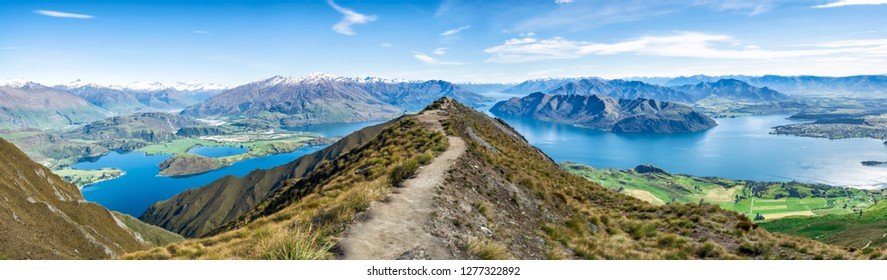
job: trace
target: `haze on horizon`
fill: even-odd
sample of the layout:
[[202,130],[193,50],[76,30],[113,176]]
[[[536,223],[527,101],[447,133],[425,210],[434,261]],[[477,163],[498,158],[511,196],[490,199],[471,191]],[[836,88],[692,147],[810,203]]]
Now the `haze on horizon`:
[[518,82],[526,79],[554,76],[596,76],[611,78],[639,76],[722,75],[732,74],[761,75],[767,74],[840,76],[887,73],[887,1],[823,0],[801,1],[758,0],[750,1],[637,1],[538,0],[515,3],[503,1],[410,1],[399,3],[384,1],[244,1],[88,1],[5,1],[0,4],[0,79],[22,78],[51,85],[70,82],[77,79],[104,84],[124,84],[134,81],[178,82],[190,80],[235,85],[279,75],[302,76],[315,71],[345,76],[394,78],[414,80],[440,79],[458,82]]

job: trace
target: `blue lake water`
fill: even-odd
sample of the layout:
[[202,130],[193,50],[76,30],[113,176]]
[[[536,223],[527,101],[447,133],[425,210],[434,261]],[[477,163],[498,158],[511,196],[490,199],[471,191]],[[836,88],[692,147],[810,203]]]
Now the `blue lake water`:
[[882,141],[873,139],[845,139],[837,140],[769,134],[772,127],[796,122],[786,119],[789,115],[770,115],[733,118],[717,119],[718,126],[707,131],[683,134],[620,134],[526,119],[503,119],[526,137],[530,143],[542,150],[558,162],[569,161],[585,164],[599,168],[632,168],[640,164],[651,164],[664,168],[670,172],[706,176],[768,181],[796,181],[862,188],[887,187],[887,169],[863,166],[860,161],[871,160],[887,160],[887,147]]
[[[304,155],[312,153],[327,146],[306,146],[293,152],[270,155],[241,161],[220,169],[189,176],[168,177],[158,176],[160,163],[172,155],[154,155],[148,156],[140,152],[121,153],[116,151],[92,161],[77,163],[71,167],[79,169],[97,169],[113,167],[123,170],[125,175],[113,180],[106,181],[87,186],[82,189],[83,194],[86,199],[100,204],[111,210],[118,211],[138,217],[153,203],[167,199],[187,189],[203,186],[227,175],[243,176],[256,169],[267,169],[288,163]],[[356,123],[315,125],[289,129],[316,133],[326,137],[343,136],[367,126],[382,123],[382,121]],[[244,148],[234,147],[194,147],[189,152],[210,157],[220,157],[239,154],[248,151]]]
[[[887,147],[882,140],[870,139],[842,139],[838,140],[770,134],[772,127],[799,122],[787,119],[789,114],[716,119],[718,126],[705,131],[685,134],[619,134],[528,119],[503,118],[530,142],[558,162],[569,161],[585,164],[598,168],[632,168],[641,164],[653,164],[674,173],[763,181],[794,181],[860,188],[887,188],[887,168],[862,166],[861,162],[866,160],[887,161]],[[484,94],[500,100],[522,96],[496,93]],[[494,116],[489,110],[496,102],[488,102],[478,109]]]
[[87,186],[81,190],[86,199],[100,204],[111,210],[118,211],[138,217],[153,203],[164,200],[185,190],[205,185],[226,175],[243,176],[256,169],[266,169],[287,163],[304,155],[320,150],[326,146],[307,146],[293,152],[272,155],[245,160],[223,168],[191,176],[176,177],[156,176],[159,172],[158,164],[171,156],[169,155],[155,155],[147,156],[141,152],[130,152],[126,153],[114,152],[104,156],[93,162],[82,162],[75,164],[72,168],[85,169],[97,169],[109,167],[114,167],[123,170],[126,174],[116,179],[102,182]]
[[196,146],[188,150],[188,153],[200,155],[212,158],[218,158],[237,155],[242,154],[248,151],[250,149],[243,147],[238,147],[220,146],[212,147]]

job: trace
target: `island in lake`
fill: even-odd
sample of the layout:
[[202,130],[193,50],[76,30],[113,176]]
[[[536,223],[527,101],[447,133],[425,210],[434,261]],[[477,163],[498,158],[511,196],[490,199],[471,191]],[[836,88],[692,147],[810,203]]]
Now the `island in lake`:
[[499,116],[526,117],[544,121],[572,124],[577,126],[621,133],[683,133],[701,131],[714,127],[718,124],[711,118],[699,111],[689,106],[674,102],[664,102],[647,98],[627,99],[622,99],[596,94],[585,95],[577,94],[546,94],[538,92],[522,98],[513,98],[498,103],[489,111]]

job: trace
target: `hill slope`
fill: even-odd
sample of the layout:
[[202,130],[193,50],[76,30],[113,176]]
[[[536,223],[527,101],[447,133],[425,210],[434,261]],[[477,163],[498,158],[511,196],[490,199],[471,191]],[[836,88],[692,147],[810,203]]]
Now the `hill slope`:
[[661,102],[649,99],[637,99],[633,100],[619,99],[596,94],[588,95],[566,94],[553,95],[540,93],[535,93],[522,98],[514,98],[497,103],[489,111],[500,116],[519,117],[527,117],[545,121],[564,123],[607,131],[630,133],[678,133],[698,131],[708,129],[716,125],[714,120],[688,106],[672,102]]
[[302,157],[288,164],[265,170],[256,170],[243,177],[225,176],[203,187],[187,190],[164,201],[155,203],[140,216],[141,220],[167,229],[189,237],[198,237],[236,218],[250,210],[288,180],[305,176],[324,161],[332,160],[344,153],[367,142],[376,136],[387,123],[362,129],[343,138],[334,144],[320,151]]
[[[424,219],[404,220],[392,232],[404,227],[415,228],[408,237],[392,239],[391,250],[361,258],[429,258],[484,259],[507,258],[530,259],[677,259],[856,258],[853,253],[806,239],[771,234],[758,228],[745,217],[707,204],[679,204],[657,207],[561,171],[557,165],[507,125],[449,99],[441,99],[419,114],[407,116],[386,126],[373,140],[335,159],[324,163],[303,178],[288,181],[254,209],[205,237],[133,254],[125,258],[222,258],[297,259],[348,258],[346,239],[364,234],[357,225],[394,219],[400,212],[375,211],[403,199],[420,186],[410,180],[431,179],[432,194],[415,196],[431,207],[419,209]],[[466,149],[454,162],[444,156],[458,148],[458,140],[464,141]],[[439,158],[447,159],[441,170],[434,167]],[[427,236],[429,242],[415,242],[414,236]],[[440,172],[429,177],[431,171]]]
[[93,105],[78,96],[56,89],[30,82],[22,81],[18,82],[0,81],[0,128],[39,128],[43,129],[64,127],[70,125],[76,125],[104,118],[110,116],[109,112]]
[[63,136],[68,139],[82,139],[91,140],[103,146],[113,149],[120,149],[133,150],[151,144],[176,139],[178,130],[184,127],[203,125],[204,124],[192,118],[168,113],[152,112],[150,113],[138,113],[122,116],[117,116],[102,120],[92,122],[72,131],[67,132]]
[[86,202],[77,187],[64,181],[46,168],[32,161],[12,144],[0,139],[0,201],[0,224],[4,225],[0,233],[0,257],[12,259],[98,259],[119,256],[126,252],[147,248],[149,244],[144,241],[113,216],[109,211],[95,203]]

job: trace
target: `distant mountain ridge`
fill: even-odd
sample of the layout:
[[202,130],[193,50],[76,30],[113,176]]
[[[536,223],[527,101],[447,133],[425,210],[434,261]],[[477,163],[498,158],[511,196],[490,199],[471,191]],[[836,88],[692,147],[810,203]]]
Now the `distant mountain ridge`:
[[204,100],[221,92],[228,88],[223,85],[192,82],[184,83],[136,82],[124,85],[101,85],[94,83],[88,83],[81,80],[77,80],[67,84],[56,85],[55,88],[67,91],[83,98],[93,104],[119,114],[150,111],[176,111]]
[[[760,102],[775,102],[789,100],[790,97],[769,88],[759,88],[735,79],[725,79],[699,82],[691,85],[673,86],[664,86],[641,81],[616,79],[610,80],[595,78],[583,78],[567,79],[553,78],[549,79],[528,80],[520,84],[521,90],[516,87],[511,91],[520,91],[524,89],[547,89],[538,91],[553,94],[579,94],[583,95],[596,94],[625,99],[648,98],[661,101],[693,103],[709,97],[717,97],[737,101]],[[559,85],[551,86],[555,83],[563,83]],[[649,80],[654,78],[645,78]]]
[[570,124],[607,131],[626,133],[680,133],[700,131],[711,128],[717,125],[715,121],[689,106],[672,102],[663,102],[645,98],[631,99],[619,99],[607,96],[595,94],[586,95],[572,94],[554,94],[534,93],[522,98],[513,98],[498,103],[489,110],[496,115],[514,117],[528,117],[539,120]]
[[697,84],[672,87],[674,89],[689,94],[696,101],[710,97],[718,97],[738,101],[765,102],[776,102],[789,100],[793,98],[767,87],[755,87],[747,83],[734,79],[721,79],[714,82],[701,82]]
[[785,94],[801,96],[841,96],[864,97],[875,97],[882,98],[887,97],[887,75],[860,75],[840,77],[814,76],[789,76],[773,75],[755,76],[735,75],[715,76],[697,75],[695,76],[673,78],[664,84],[670,86],[678,86],[703,82],[712,82],[722,79],[736,79],[758,87],[767,87]]
[[457,83],[455,84],[467,90],[478,93],[493,92],[500,92],[512,87],[516,85],[515,83],[473,83],[467,82],[469,83]]
[[67,92],[25,80],[6,80],[0,82],[0,128],[39,128],[43,129],[64,127],[70,125],[76,125],[105,118],[113,114],[109,111],[94,105],[80,97]]
[[388,119],[406,112],[420,110],[422,106],[442,97],[452,97],[473,106],[480,106],[487,98],[448,82],[439,80],[415,81],[389,80],[369,77],[365,78],[338,77],[326,74],[314,74],[304,77],[289,77],[277,76],[264,80],[250,83],[236,87],[193,106],[186,108],[181,114],[198,117],[218,116],[234,116],[257,117],[278,121],[285,126],[293,126],[305,124],[367,121]]
[[571,82],[555,88],[547,93],[554,94],[561,94],[604,95],[616,98],[625,99],[647,98],[665,101],[672,101],[690,103],[696,100],[694,97],[686,93],[670,88],[637,81],[614,80],[592,79],[583,79]]
[[[503,93],[514,94],[528,94],[536,92],[549,92],[556,89],[556,88],[568,83],[578,81],[587,78],[577,77],[552,77],[548,78],[543,78],[527,80],[507,89],[503,90]],[[590,78],[594,80],[598,78]]]

